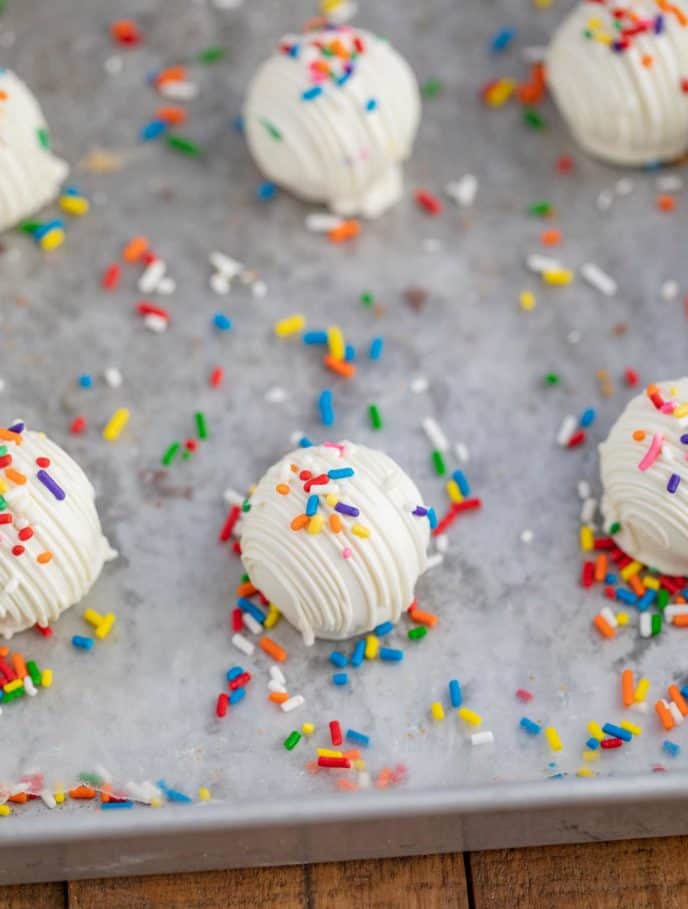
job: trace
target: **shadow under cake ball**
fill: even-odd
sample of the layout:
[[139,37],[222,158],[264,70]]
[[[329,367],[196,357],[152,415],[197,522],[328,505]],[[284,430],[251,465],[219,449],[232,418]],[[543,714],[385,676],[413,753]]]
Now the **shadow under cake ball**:
[[635,560],[669,575],[688,575],[688,399],[688,378],[649,385],[646,392],[632,399],[612,428],[607,439],[599,448],[603,493],[602,508],[606,529],[612,533],[616,544]]
[[247,141],[258,167],[271,180],[305,200],[326,204],[336,215],[376,217],[398,201],[402,192],[401,164],[410,154],[420,118],[420,96],[415,76],[405,59],[386,41],[370,33],[344,25],[283,37],[273,55],[260,66],[248,89],[244,112]]
[[619,3],[608,0],[588,0],[577,5],[556,31],[546,56],[547,83],[577,143],[589,154],[615,164],[642,165],[677,159],[688,150],[688,4],[686,0],[664,3],[647,0]]
[[38,102],[27,86],[12,72],[0,68],[0,231],[12,227],[55,199],[68,172],[68,165],[51,152],[48,127]]
[[426,567],[431,515],[422,504],[417,488],[405,472],[387,454],[348,442],[324,444],[291,452],[267,471],[251,496],[250,509],[245,518],[241,538],[242,558],[251,581],[303,635],[305,644],[312,644],[315,638],[342,639],[366,632],[386,621],[396,622],[413,601],[415,582]]

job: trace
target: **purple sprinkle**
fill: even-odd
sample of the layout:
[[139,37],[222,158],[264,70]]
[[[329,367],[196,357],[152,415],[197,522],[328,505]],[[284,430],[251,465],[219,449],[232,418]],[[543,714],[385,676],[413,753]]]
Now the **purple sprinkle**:
[[414,515],[423,517],[427,515],[428,509],[423,506],[419,505],[415,507],[412,513]]
[[354,517],[359,516],[360,512],[356,507],[348,505],[344,503],[338,502],[335,506],[335,511],[350,516]]
[[25,426],[24,422],[20,421],[9,427],[9,431],[17,433],[23,433]]
[[41,483],[53,494],[55,498],[61,501],[66,498],[66,493],[45,470],[41,469],[37,472],[37,476]]
[[657,35],[662,33],[664,28],[664,17],[661,15],[657,15],[655,19],[654,26],[654,31]]
[[680,475],[673,473],[670,477],[667,485],[667,489],[670,493],[674,493],[677,491],[680,481]]
[[686,444],[688,444],[688,434],[683,434],[680,438],[681,443]]

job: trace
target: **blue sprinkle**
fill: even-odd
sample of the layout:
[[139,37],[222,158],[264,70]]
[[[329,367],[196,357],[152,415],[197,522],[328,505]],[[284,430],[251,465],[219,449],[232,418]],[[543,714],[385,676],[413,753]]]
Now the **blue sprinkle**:
[[462,470],[455,470],[452,474],[452,478],[457,484],[461,493],[465,497],[469,497],[472,489]]
[[584,428],[589,426],[593,424],[596,418],[596,410],[593,408],[588,408],[582,414],[579,421],[579,425]]
[[100,806],[101,810],[109,810],[126,809],[130,809],[134,807],[134,801],[108,801],[106,802],[101,802]]
[[370,98],[367,102],[365,107],[366,111],[371,112],[377,109],[378,105],[378,101],[374,98]]
[[617,601],[623,602],[628,605],[636,605],[639,599],[638,596],[631,591],[621,587],[617,587],[615,593]]
[[328,341],[328,336],[326,331],[308,331],[303,334],[302,339],[305,344],[310,345],[325,345]]
[[232,323],[230,319],[225,314],[221,313],[216,313],[213,317],[213,324],[218,330],[223,331],[229,331],[232,327]]
[[650,608],[656,599],[657,595],[657,591],[652,589],[648,589],[638,602],[637,607],[639,611],[643,612]]
[[611,586],[615,585],[618,579],[617,574],[613,572],[609,572],[605,577],[605,584]]
[[343,468],[332,469],[328,471],[328,477],[333,480],[342,479],[348,478],[354,476],[354,472],[353,468],[347,467]]
[[600,743],[598,739],[594,737],[590,737],[586,742],[586,747],[591,750],[598,750],[600,747]]
[[83,193],[79,189],[79,188],[73,185],[65,186],[61,191],[61,195],[66,196],[75,197],[79,198],[83,197]]
[[226,675],[227,681],[231,681],[243,674],[244,670],[241,666],[234,666],[228,670]]
[[365,657],[365,640],[359,640],[355,646],[351,659],[351,666],[357,668],[362,664]]
[[490,42],[490,49],[495,53],[500,53],[504,51],[509,47],[516,35],[516,27],[501,27],[492,38]]
[[344,362],[356,362],[357,356],[356,348],[352,344],[348,343],[345,346]]
[[541,732],[542,726],[539,724],[527,717],[522,717],[519,724],[528,734],[533,735],[537,735]]
[[451,704],[453,708],[459,708],[462,704],[462,694],[460,684],[458,680],[454,679],[449,682],[449,692]]
[[243,612],[251,615],[259,622],[263,624],[265,620],[265,614],[260,608],[251,601],[245,598],[238,598],[237,603],[238,608]]
[[349,683],[349,675],[345,672],[341,672],[339,673],[333,673],[332,678],[333,683],[337,686],[343,686]]
[[315,85],[307,89],[303,92],[301,96],[303,101],[310,101],[314,100],[320,96],[323,92],[323,88],[319,85]]
[[269,181],[267,181],[260,184],[257,189],[257,196],[260,201],[269,201],[276,197],[278,191],[276,185]]
[[386,661],[402,661],[404,657],[404,651],[397,649],[383,647],[379,649],[378,655],[381,660]]
[[669,740],[665,740],[662,745],[662,749],[668,754],[673,757],[678,756],[681,750],[679,745]]
[[232,127],[236,132],[240,134],[244,134],[245,128],[245,121],[243,115],[239,114],[234,117],[232,121]]
[[306,448],[313,447],[314,443],[306,436],[302,436],[299,442],[299,447]]
[[87,389],[92,387],[93,381],[91,374],[81,374],[78,379],[78,383],[80,387]]
[[53,230],[58,229],[63,230],[65,225],[61,219],[53,219],[39,226],[32,232],[32,236],[37,240],[41,239]]
[[240,702],[244,698],[246,693],[245,688],[241,687],[237,687],[229,696],[229,704],[234,705]]
[[605,723],[602,728],[603,731],[606,735],[618,738],[626,742],[630,742],[632,739],[632,734],[628,731],[611,723]]
[[338,85],[341,87],[350,79],[353,73],[353,70],[346,72],[336,80]]
[[394,625],[391,621],[387,621],[378,625],[374,629],[374,634],[378,637],[382,637],[390,633],[394,629]]
[[320,393],[318,404],[322,423],[326,426],[331,426],[334,424],[335,420],[332,391],[329,389],[325,389]]
[[174,802],[187,803],[191,803],[192,799],[188,796],[168,786],[164,780],[165,779],[161,779],[156,782],[156,784],[163,792],[168,800]]
[[688,698],[688,685],[684,685],[681,689],[681,693],[684,698]]
[[431,530],[433,530],[437,527],[438,521],[434,507],[427,508],[427,516],[430,526]]
[[298,43],[294,43],[294,44],[290,46],[287,52],[289,56],[295,59],[299,57],[300,51],[300,46]]
[[79,635],[74,635],[72,638],[72,643],[75,647],[86,650],[90,650],[94,647],[94,642],[93,638],[88,637]]
[[372,339],[370,346],[369,355],[371,360],[378,360],[382,354],[384,342],[382,337],[376,337]]
[[164,121],[159,119],[155,119],[145,124],[141,129],[139,133],[139,138],[145,142],[154,140],[164,134],[167,130],[168,124]]
[[315,515],[318,509],[319,503],[319,499],[318,495],[313,494],[308,497],[306,504],[305,512],[308,517],[311,517]]
[[352,729],[348,729],[345,736],[347,740],[353,743],[367,747],[370,743],[370,736]]
[[348,659],[346,655],[339,651],[331,651],[329,658],[330,662],[337,668],[341,668],[345,667],[348,663]]

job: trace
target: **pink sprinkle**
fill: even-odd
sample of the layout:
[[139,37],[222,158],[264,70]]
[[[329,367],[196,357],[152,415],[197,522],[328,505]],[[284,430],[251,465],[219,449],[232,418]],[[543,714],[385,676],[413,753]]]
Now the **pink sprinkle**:
[[516,697],[524,703],[528,703],[533,699],[533,695],[530,691],[523,689],[519,688],[516,692]]
[[347,547],[342,550],[342,554],[343,558],[347,559],[352,557],[353,556],[353,552],[351,548]]
[[337,449],[340,453],[340,455],[343,455],[345,450],[345,446],[341,444],[337,443],[329,442],[322,442],[323,447],[324,447]]
[[653,435],[652,441],[648,450],[638,466],[641,471],[645,471],[651,467],[657,459],[660,453],[664,439],[663,434],[657,433]]
[[660,409],[662,413],[670,414],[675,410],[678,405],[675,401],[670,401],[662,404]]

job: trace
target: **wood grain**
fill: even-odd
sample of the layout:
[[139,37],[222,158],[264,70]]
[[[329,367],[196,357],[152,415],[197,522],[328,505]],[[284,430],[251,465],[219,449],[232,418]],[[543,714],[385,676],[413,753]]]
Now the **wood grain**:
[[469,909],[463,853],[404,858],[321,864],[306,867],[306,884],[309,909],[388,909],[402,906],[411,909]]
[[64,909],[68,906],[67,899],[67,888],[65,883],[52,883],[0,886],[0,908],[5,909]]
[[688,872],[685,860],[688,838],[673,838],[493,851],[469,854],[471,890],[475,909],[554,909],[684,909],[688,904]]
[[276,905],[283,909],[301,909],[305,904],[305,879],[303,866],[245,869],[173,875],[158,875],[149,877],[104,879],[70,882],[68,886],[69,909],[230,909],[273,909]]

